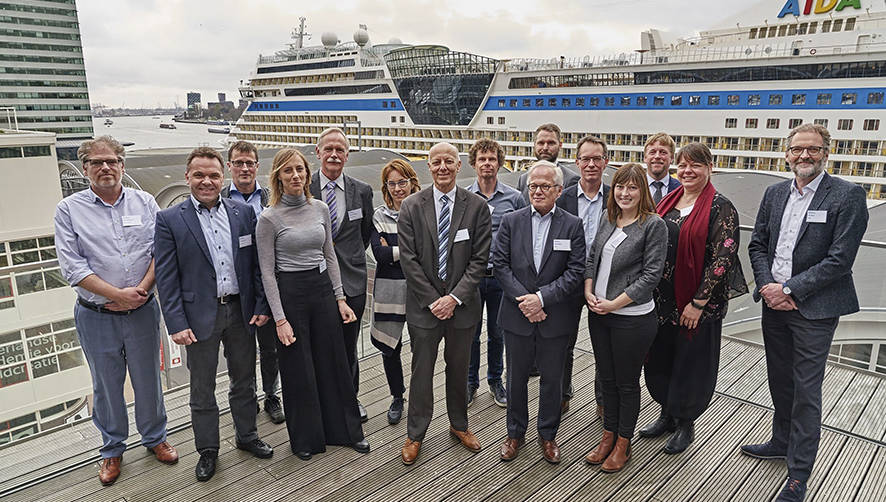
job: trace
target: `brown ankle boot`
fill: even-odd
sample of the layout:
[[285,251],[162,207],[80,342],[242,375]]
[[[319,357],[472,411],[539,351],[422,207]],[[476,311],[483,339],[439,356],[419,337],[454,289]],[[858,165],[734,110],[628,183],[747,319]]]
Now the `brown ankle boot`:
[[630,446],[630,439],[619,436],[612,451],[603,463],[601,469],[603,472],[612,473],[622,470],[631,457]]
[[598,465],[604,462],[612,450],[615,443],[615,433],[605,430],[604,429],[602,437],[597,447],[586,455],[585,460],[588,463],[592,465]]

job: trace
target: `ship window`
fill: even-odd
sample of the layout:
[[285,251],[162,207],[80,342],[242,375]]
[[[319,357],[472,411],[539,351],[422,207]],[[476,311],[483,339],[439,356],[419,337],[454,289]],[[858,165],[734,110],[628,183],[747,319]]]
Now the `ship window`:
[[682,96],[671,96],[671,106],[678,106],[682,105]]
[[838,122],[838,127],[837,125],[838,130],[851,130],[853,125],[853,120],[851,119],[839,119]]
[[769,105],[781,105],[782,103],[782,95],[778,94],[773,94],[769,96]]
[[857,93],[842,93],[841,105],[852,105],[856,104],[857,100]]
[[487,117],[487,124],[490,125],[494,124],[494,117]]
[[390,104],[391,108],[396,108],[397,106],[395,101],[391,101]]
[[868,104],[882,104],[884,100],[884,92],[872,92],[868,94],[867,101]]
[[842,27],[843,21],[842,19],[838,19],[833,21],[832,28],[832,32],[837,32],[841,31]]
[[826,20],[822,22],[821,28],[821,32],[824,33],[830,32],[831,22],[831,20]]
[[756,38],[757,30],[757,28],[751,28],[749,34],[749,39],[753,39]]
[[531,100],[527,98],[522,100],[522,106],[527,108],[531,106]]
[[863,129],[866,131],[875,131],[879,130],[880,120],[878,119],[865,119],[863,125]]
[[604,98],[605,105],[606,107],[610,107],[614,106],[615,102],[615,98],[611,96]]
[[391,116],[391,123],[396,123],[396,116]]
[[388,103],[387,101],[383,101],[382,103],[382,107],[384,108],[388,108]]
[[654,96],[654,106],[663,106],[664,104],[664,96]]
[[645,96],[638,96],[636,101],[636,105],[639,106],[646,106],[647,104],[647,97]]
[[701,96],[690,96],[689,99],[689,105],[692,106],[696,106],[700,105],[701,101]]
[[401,123],[405,123],[405,116],[400,116],[399,118],[399,122]]
[[576,106],[579,107],[584,107],[585,105],[585,98],[583,98],[579,97],[581,98],[576,98]]
[[856,22],[856,18],[850,18],[845,21],[844,31],[850,31],[854,30]]
[[504,99],[499,99],[498,102],[498,107],[500,108],[504,108],[506,104],[506,103]]
[[801,23],[798,27],[797,34],[802,35],[806,34],[808,26],[808,23]]
[[505,123],[505,117],[499,117],[498,120],[498,124],[500,125],[504,125]]
[[549,104],[549,106],[554,107],[557,105],[557,99],[555,98],[549,98],[548,102]]
[[589,106],[596,107],[600,106],[599,105],[599,98],[597,97],[593,97],[589,98]]
[[711,106],[718,106],[720,102],[720,96],[716,95],[712,95],[708,96],[708,105]]
[[814,21],[809,24],[809,27],[808,34],[815,34],[817,31],[818,22]]
[[797,26],[793,24],[792,24],[788,26],[788,36],[793,36],[797,34]]
[[627,96],[623,96],[622,98],[621,96],[621,106],[630,106],[631,104],[631,97]]
[[796,118],[793,119],[791,119],[790,118],[788,127],[789,129],[793,129],[799,126],[803,123],[802,119]]
[[829,93],[820,93],[817,97],[817,104],[820,105],[829,105],[831,102],[831,94]]
[[805,93],[802,93],[798,94],[793,94],[792,99],[792,105],[805,105],[806,101],[806,95]]
[[727,98],[727,104],[730,105],[738,105],[739,103],[739,96],[737,95],[728,95]]
[[761,100],[761,98],[759,94],[753,94],[748,96],[748,98],[747,102],[749,106],[755,106],[760,104]]
[[536,98],[535,101],[535,106],[538,107],[543,107],[544,105],[544,99],[542,98]]
[[772,38],[776,36],[777,27],[775,26],[771,26],[773,27],[769,27],[768,36],[770,38]]
[[561,103],[562,107],[566,108],[571,107],[571,99],[567,98],[562,98]]
[[754,129],[758,127],[758,119],[754,118],[750,118],[746,119],[745,127],[749,129]]
[[726,118],[725,123],[725,128],[736,128],[737,126],[737,118]]
[[819,125],[820,125],[823,127],[827,128],[828,124],[828,119],[814,119],[814,124]]
[[775,118],[771,118],[766,120],[766,128],[769,129],[778,129],[780,125],[780,119]]
[[517,106],[517,100],[515,99],[510,99],[509,102],[509,107],[514,108]]

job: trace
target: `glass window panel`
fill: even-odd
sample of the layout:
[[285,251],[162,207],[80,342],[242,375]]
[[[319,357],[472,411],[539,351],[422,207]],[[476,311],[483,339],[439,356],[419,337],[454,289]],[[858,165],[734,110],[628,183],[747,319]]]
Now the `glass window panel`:
[[760,95],[758,94],[748,95],[748,105],[759,105],[761,101]]
[[16,275],[16,283],[18,291],[20,295],[43,291],[44,287],[43,275],[41,271],[36,272]]
[[719,105],[720,101],[720,96],[714,95],[710,95],[712,96],[708,96],[708,105],[712,106],[716,106]]
[[28,352],[31,358],[39,357],[54,353],[54,344],[53,335],[28,339],[27,342]]
[[19,251],[38,248],[36,239],[27,239],[29,240],[13,241],[9,242],[9,246],[11,251]]
[[780,105],[782,102],[782,95],[778,94],[773,94],[769,96],[769,104],[772,105]]
[[0,334],[0,344],[10,343],[12,342],[21,341],[21,335],[20,331],[16,330],[17,331],[11,331]]
[[52,416],[60,413],[64,411],[65,407],[64,402],[59,404],[39,411],[40,413],[41,419],[45,419]]
[[34,378],[38,378],[59,372],[58,371],[58,362],[56,354],[40,359],[32,360],[31,363]]
[[680,106],[682,103],[682,96],[671,96],[671,105],[674,106]]
[[10,298],[13,296],[11,280],[8,276],[2,276],[0,279],[0,298]]
[[75,324],[73,319],[66,319],[68,320],[56,321],[52,323],[52,327],[53,331],[57,332],[62,331],[68,329],[74,328]]
[[872,344],[843,344],[841,351],[841,358],[843,359],[847,358],[866,363],[870,362],[872,350]]
[[12,262],[14,265],[37,262],[40,261],[39,255],[38,251],[25,251],[27,252],[12,253]]
[[58,258],[57,256],[55,248],[48,248],[40,250],[40,260],[43,261],[49,260]]
[[58,333],[54,335],[54,348],[57,352],[69,350],[77,348],[80,346],[79,339],[75,330],[62,333]]
[[50,156],[51,154],[50,147],[45,145],[43,146],[27,146],[23,147],[24,155],[25,157],[29,157]]
[[24,362],[26,358],[22,342],[18,342],[0,346],[0,366],[4,366]]
[[728,95],[727,98],[727,104],[730,105],[738,105],[739,103],[739,96],[737,95]]
[[51,324],[46,324],[25,329],[25,334],[26,338],[32,338],[52,333]]
[[637,98],[637,106],[646,106],[647,104],[647,97],[645,96],[640,96],[638,97]]
[[29,380],[27,365],[23,363],[18,365],[7,367],[0,370],[0,388],[2,388]]
[[59,371],[62,371],[82,366],[84,365],[84,359],[82,351],[78,350],[58,354],[57,358],[59,367]]

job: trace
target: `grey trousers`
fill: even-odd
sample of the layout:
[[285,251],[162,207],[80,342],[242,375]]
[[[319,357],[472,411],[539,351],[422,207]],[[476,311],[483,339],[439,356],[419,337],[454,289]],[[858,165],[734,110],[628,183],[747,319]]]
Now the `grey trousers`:
[[255,338],[243,321],[239,299],[218,307],[215,324],[211,337],[186,346],[188,368],[190,372],[190,407],[196,450],[200,452],[219,449],[219,410],[215,396],[219,344],[223,342],[229,377],[229,403],[238,442],[247,443],[258,438],[256,423],[255,371],[256,349]]

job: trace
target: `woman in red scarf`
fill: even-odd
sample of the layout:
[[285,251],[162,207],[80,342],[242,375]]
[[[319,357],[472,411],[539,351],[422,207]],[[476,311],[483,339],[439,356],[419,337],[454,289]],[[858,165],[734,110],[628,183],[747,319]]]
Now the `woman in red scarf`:
[[694,439],[694,422],[709,405],[715,387],[719,361],[722,320],[727,312],[728,300],[748,291],[737,253],[739,248],[739,220],[737,210],[726,197],[716,191],[710,180],[713,167],[712,155],[708,147],[700,143],[690,143],[679,150],[676,156],[677,176],[682,185],[660,201],[656,209],[668,226],[668,254],[662,279],[656,291],[655,300],[658,310],[659,329],[644,366],[647,387],[651,395],[662,407],[660,418],[638,431],[642,437],[657,437],[667,432],[675,432],[664,446],[665,453],[674,454],[684,451]]

